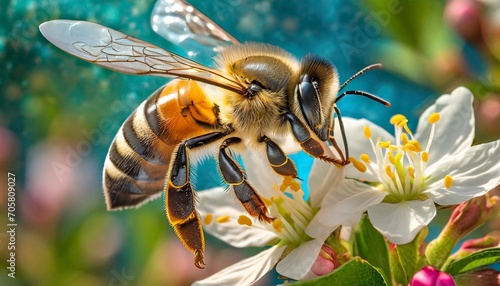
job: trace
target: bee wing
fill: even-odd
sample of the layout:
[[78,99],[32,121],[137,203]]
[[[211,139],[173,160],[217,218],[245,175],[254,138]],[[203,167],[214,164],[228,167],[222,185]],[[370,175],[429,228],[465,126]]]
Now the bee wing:
[[120,32],[92,22],[65,20],[51,20],[40,25],[40,30],[45,38],[61,49],[82,59],[107,68],[128,74],[153,75],[167,77],[181,77],[200,81],[236,92],[243,93],[245,89],[243,85],[234,79],[216,70],[197,63],[144,41],[129,36]]
[[179,46],[185,50],[192,59],[201,56],[205,56],[205,58],[210,58],[224,47],[233,44],[239,44],[239,41],[232,36],[208,17],[185,1],[181,0],[158,0],[154,7],[151,18],[151,24],[154,31],[167,40]]

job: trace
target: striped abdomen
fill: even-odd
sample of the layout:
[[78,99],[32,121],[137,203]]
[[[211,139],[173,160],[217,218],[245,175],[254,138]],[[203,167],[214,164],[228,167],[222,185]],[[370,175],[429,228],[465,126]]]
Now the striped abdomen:
[[196,82],[188,80],[174,80],[154,93],[137,108],[124,123],[118,132],[109,150],[104,166],[103,183],[107,209],[113,209],[136,206],[160,194],[163,189],[172,153],[176,146],[185,139],[205,133],[209,130],[214,128],[217,120],[213,103],[207,99],[203,91]]

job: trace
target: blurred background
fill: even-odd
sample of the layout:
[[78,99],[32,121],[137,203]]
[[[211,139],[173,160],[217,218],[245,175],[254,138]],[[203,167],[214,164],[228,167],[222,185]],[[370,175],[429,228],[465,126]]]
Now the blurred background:
[[[161,200],[156,200],[136,210],[107,213],[102,193],[101,172],[107,150],[116,132],[130,113],[166,80],[161,78],[122,75],[77,59],[61,51],[44,39],[38,31],[39,23],[56,18],[93,21],[182,54],[182,50],[152,32],[149,20],[155,1],[111,0],[68,1],[64,0],[0,0],[0,173],[0,205],[2,226],[6,225],[7,172],[16,175],[16,279],[7,278],[6,266],[8,237],[5,231],[0,232],[1,249],[0,285],[187,285],[256,252],[251,249],[234,249],[208,236],[207,269],[202,272],[193,266],[192,255],[182,247],[166,220]],[[381,70],[371,71],[352,82],[347,89],[368,91],[389,100],[392,104],[389,109],[363,98],[349,96],[340,103],[343,116],[364,117],[390,130],[388,120],[393,114],[404,113],[410,120],[410,126],[415,128],[419,114],[440,95],[462,85],[470,88],[476,97],[476,143],[500,139],[500,2],[493,0],[456,0],[444,1],[428,0],[356,1],[322,0],[312,2],[299,0],[219,0],[211,1],[191,0],[192,4],[241,41],[264,42],[280,46],[299,57],[311,53],[327,57],[337,66],[341,83],[366,65],[381,62],[385,67]],[[302,153],[294,156],[302,178],[306,178],[311,159]],[[208,173],[200,175],[199,186],[210,186],[218,182]],[[271,273],[260,285],[274,284],[275,275]],[[446,213],[435,220],[436,228],[448,219]],[[488,229],[500,229],[498,222],[491,222]],[[479,230],[478,235],[488,231],[486,227]]]

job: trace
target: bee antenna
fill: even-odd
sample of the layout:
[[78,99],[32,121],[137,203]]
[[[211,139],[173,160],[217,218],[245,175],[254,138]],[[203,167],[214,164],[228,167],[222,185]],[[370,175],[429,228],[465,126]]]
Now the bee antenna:
[[368,66],[359,71],[355,74],[352,76],[345,82],[340,86],[339,91],[340,91],[349,83],[354,79],[367,71],[378,68],[379,68],[383,67],[381,63],[377,63]]
[[335,103],[336,103],[346,95],[350,94],[355,95],[359,95],[364,96],[375,101],[384,105],[388,107],[391,105],[390,102],[387,101],[373,94],[367,92],[356,90],[350,90],[352,91],[347,91],[341,94],[336,98]]

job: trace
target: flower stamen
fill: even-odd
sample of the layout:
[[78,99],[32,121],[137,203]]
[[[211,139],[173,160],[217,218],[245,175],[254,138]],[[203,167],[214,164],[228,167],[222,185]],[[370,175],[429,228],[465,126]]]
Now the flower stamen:
[[238,219],[238,224],[242,225],[246,225],[250,227],[253,224],[251,219],[245,215],[240,215]]
[[230,216],[228,215],[223,215],[225,216],[221,216],[216,219],[216,222],[219,223],[224,223],[229,222],[230,218]]
[[210,213],[208,213],[204,218],[204,223],[205,225],[209,225],[212,221],[213,219],[213,215]]
[[444,179],[444,184],[445,188],[450,188],[452,186],[453,182],[453,180],[451,176],[450,175],[446,175]]

